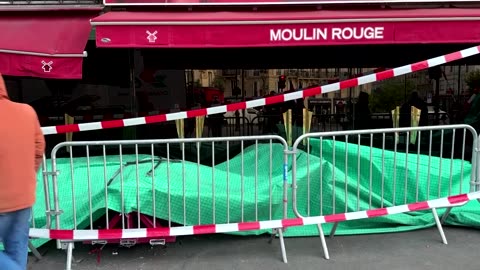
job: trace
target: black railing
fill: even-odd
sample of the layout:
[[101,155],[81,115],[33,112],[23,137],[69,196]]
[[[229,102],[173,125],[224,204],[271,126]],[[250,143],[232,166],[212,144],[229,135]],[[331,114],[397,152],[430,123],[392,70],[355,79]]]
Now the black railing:
[[[349,129],[349,122],[347,114],[322,114],[320,115],[313,115],[312,118],[311,127],[310,131],[313,132],[334,131],[338,131],[345,130]],[[275,134],[282,133],[284,128],[283,127],[284,123],[283,116],[271,115],[260,115],[253,118],[250,122],[251,129],[250,133],[254,135],[267,134]],[[303,116],[294,114],[292,117],[292,125],[301,130],[303,126],[302,121]]]
[[[324,132],[333,131],[352,130],[357,129],[356,124],[355,116],[350,114],[340,113],[342,114],[317,114],[312,116],[312,120],[310,128],[310,132]],[[259,115],[250,120],[250,129],[249,133],[253,135],[268,134],[277,134],[283,132],[283,116],[279,115]],[[369,125],[369,129],[388,128],[393,128],[393,124],[392,115],[388,113],[375,113],[370,116]],[[445,124],[449,124],[449,118],[447,113],[438,113],[438,121],[435,113],[432,112],[428,114],[428,125]],[[297,129],[302,129],[303,125],[302,120],[303,116],[294,114],[292,117],[292,125]],[[409,119],[410,115],[400,115],[401,118],[407,117]]]

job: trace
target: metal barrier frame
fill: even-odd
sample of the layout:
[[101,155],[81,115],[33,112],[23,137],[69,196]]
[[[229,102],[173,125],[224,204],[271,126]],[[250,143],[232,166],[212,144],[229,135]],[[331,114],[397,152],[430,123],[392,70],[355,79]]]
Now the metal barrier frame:
[[[472,172],[472,174],[476,174],[474,179],[472,179],[471,185],[475,192],[476,192],[480,191],[480,134],[477,138],[477,143],[473,145],[476,147],[473,149],[476,154],[476,169],[475,173]],[[480,202],[480,199],[477,200]],[[472,163],[473,165],[473,160]]]
[[[57,145],[53,148],[51,156],[52,172],[44,172],[44,175],[52,175],[52,180],[54,203],[53,210],[49,214],[55,216],[55,229],[62,229],[60,219],[62,212],[59,201],[58,180],[58,174],[60,173],[57,168],[57,156],[59,149],[69,147],[71,156],[72,148],[76,146],[83,146],[87,148],[90,146],[101,146],[104,150],[106,146],[121,146],[136,146],[136,154],[138,154],[138,145],[146,145],[150,146],[163,144],[167,145],[172,144],[179,144],[183,145],[182,149],[183,155],[185,152],[185,143],[197,143],[197,156],[200,152],[198,146],[202,143],[211,142],[212,146],[216,142],[227,142],[227,149],[229,142],[241,142],[242,146],[245,141],[253,142],[266,141],[270,141],[271,146],[275,143],[281,144],[283,148],[283,162],[282,166],[283,176],[283,218],[287,218],[288,202],[288,174],[286,169],[288,165],[288,159],[289,151],[287,143],[282,137],[275,135],[266,135],[264,136],[222,137],[202,138],[172,139],[144,140],[130,140],[108,141],[63,142]],[[66,269],[70,270],[73,258],[74,241],[57,240],[57,248],[63,249],[67,249],[67,256]],[[277,234],[278,234],[283,262],[287,263],[287,259],[283,234],[284,229],[281,225],[279,228],[273,229],[272,239]],[[88,157],[88,149],[87,151],[87,159]],[[243,154],[243,146],[242,151]],[[137,160],[138,163],[138,155]]]
[[[50,197],[46,195],[49,194],[49,181],[48,177],[49,175],[47,172],[47,163],[45,155],[43,155],[41,166],[42,178],[43,186],[45,194],[45,213],[46,221],[45,228],[47,229],[51,229],[51,216],[52,214],[50,208]],[[35,246],[32,244],[31,239],[29,239],[28,246],[28,247],[34,256],[37,260],[41,260],[43,257]],[[30,228],[36,229],[35,217],[34,216],[33,210],[32,208],[31,219],[31,224]]]
[[[472,144],[472,159],[471,161],[472,171],[470,175],[470,192],[474,191],[478,188],[480,188],[480,183],[475,178],[480,179],[480,171],[477,163],[480,146],[480,139],[475,129],[469,125],[443,125],[441,126],[427,126],[419,127],[364,130],[339,131],[329,132],[310,133],[300,136],[294,143],[291,153],[295,155],[292,159],[292,197],[293,211],[298,218],[304,218],[298,209],[297,198],[297,164],[295,156],[298,153],[300,144],[306,139],[313,138],[311,137],[317,138],[343,136],[355,136],[379,134],[383,134],[383,140],[385,140],[385,133],[406,133],[408,134],[413,131],[428,131],[455,130],[459,129],[471,132],[473,141]],[[441,221],[435,208],[430,208],[434,217],[437,228],[444,244],[448,244],[443,230],[442,223],[443,221],[450,212],[452,208],[451,206],[446,206],[447,210]],[[323,229],[321,224],[317,224],[325,259],[329,259],[330,257]],[[330,234],[330,238],[334,236],[338,223],[334,221],[334,225]],[[466,203],[460,203],[456,206],[464,205]],[[465,145],[462,145],[463,149],[465,149]],[[441,144],[443,147],[443,140]]]
[[[136,146],[143,145],[180,144],[195,143],[199,145],[205,142],[243,142],[248,141],[252,142],[265,141],[280,143],[283,148],[283,218],[287,220],[288,206],[288,194],[290,186],[288,182],[288,169],[289,155],[292,155],[292,208],[296,217],[304,219],[298,210],[297,197],[297,165],[296,154],[300,151],[299,147],[305,139],[341,136],[354,136],[382,134],[385,140],[385,133],[395,134],[401,133],[420,132],[428,132],[450,130],[459,130],[464,131],[463,138],[465,143],[465,137],[468,131],[472,136],[472,152],[470,182],[470,192],[480,191],[480,169],[477,163],[480,159],[480,138],[474,128],[468,125],[445,125],[441,126],[432,126],[409,128],[402,128],[367,130],[359,130],[324,132],[310,133],[298,137],[290,150],[285,139],[276,135],[205,138],[137,140],[94,141],[74,142],[64,142],[57,145],[53,148],[51,158],[51,171],[48,170],[45,156],[42,165],[43,182],[45,191],[46,217],[46,229],[61,229],[60,215],[63,213],[59,203],[57,157],[58,151],[62,148],[97,146]],[[453,207],[464,205],[466,202],[452,203],[444,206],[437,205],[431,209],[435,222],[443,243],[448,244],[443,230],[442,223],[449,214]],[[57,240],[57,248],[67,250],[67,270],[72,268],[74,242],[79,240]],[[283,261],[287,264],[287,259],[283,234],[286,228],[294,222],[289,225],[281,224],[273,230],[272,238],[278,234]],[[320,238],[326,260],[330,257],[322,225],[327,222],[317,223]],[[440,220],[436,208],[448,208]],[[338,221],[329,221],[334,223],[330,236],[333,237],[338,224]],[[41,254],[30,244],[33,253],[37,258],[41,258]],[[50,198],[50,191],[53,191],[53,207]],[[465,145],[463,145],[462,154],[465,150]],[[50,188],[50,175],[52,184]]]

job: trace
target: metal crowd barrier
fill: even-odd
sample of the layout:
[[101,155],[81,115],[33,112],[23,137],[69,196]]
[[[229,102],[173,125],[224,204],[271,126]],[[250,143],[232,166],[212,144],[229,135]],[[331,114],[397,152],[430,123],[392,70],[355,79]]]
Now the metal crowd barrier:
[[[53,228],[69,235],[66,240],[59,241],[59,247],[67,250],[67,269],[71,269],[73,242],[86,240],[103,245],[114,240],[125,246],[133,245],[142,238],[148,238],[150,244],[165,244],[165,238],[148,237],[148,233],[134,238],[125,237],[120,231],[126,230],[130,232],[144,228],[162,228],[170,232],[190,226],[201,226],[220,223],[231,224],[265,221],[259,220],[260,216],[266,217],[266,221],[281,218],[276,215],[278,205],[285,216],[287,207],[287,183],[283,168],[287,162],[287,142],[280,136],[252,136],[250,137],[234,137],[187,139],[75,142],[66,142],[58,144],[52,151],[52,172],[48,173],[52,178],[54,204],[50,213],[55,216]],[[94,230],[99,227],[104,230],[107,240],[98,235],[90,238],[83,232],[83,237],[78,238],[72,230]],[[196,147],[196,158],[188,161],[184,150],[189,143]],[[286,262],[286,256],[281,225],[272,233],[279,236],[283,258]],[[269,191],[268,200],[258,201],[259,189]],[[280,197],[274,193],[275,187],[280,184],[284,187]],[[102,156],[90,156],[94,150],[101,150]],[[63,155],[68,150],[68,158],[58,158],[59,153]],[[81,217],[81,211],[88,211],[87,217]],[[117,235],[119,239],[112,239],[112,233]],[[284,155],[278,159],[278,151]],[[115,204],[115,213],[110,209]],[[205,154],[209,154],[208,158],[201,158]],[[146,215],[141,212],[147,211],[150,215]],[[205,219],[203,213],[210,217]],[[235,164],[231,159],[235,157]]]
[[[58,248],[67,249],[67,269],[71,269],[74,242],[83,241],[100,244],[115,243],[129,247],[143,240],[153,245],[168,242],[168,238],[183,235],[234,232],[265,229],[273,229],[272,238],[278,234],[283,261],[287,262],[283,233],[286,227],[317,224],[325,256],[330,258],[322,223],[334,223],[330,236],[334,235],[339,222],[423,210],[431,210],[443,242],[447,243],[437,208],[447,208],[442,218],[446,218],[452,207],[463,205],[470,198],[479,197],[464,194],[480,190],[477,150],[480,143],[476,131],[469,125],[453,125],[427,127],[312,133],[300,136],[290,148],[284,138],[278,136],[222,137],[215,138],[70,142],[59,143],[52,151],[50,169],[45,161],[43,168],[46,218],[44,230],[36,230],[34,236],[57,240]],[[291,206],[297,219],[287,219],[289,204],[288,191],[292,187]],[[289,159],[292,165],[291,186],[288,182]],[[268,196],[262,200],[258,195],[266,189]],[[195,155],[186,155],[186,148],[195,150]]]
[[[50,196],[44,196],[43,202],[36,202],[32,208],[31,217],[30,228],[35,229],[51,229],[51,223],[50,200]],[[49,194],[49,184],[47,172],[48,171],[47,167],[47,160],[44,154],[41,166],[40,172],[42,175],[42,185],[37,185],[37,189],[41,189],[44,194]],[[28,245],[29,250],[34,256],[37,260],[41,260],[43,257],[38,250],[34,245],[30,238]],[[45,213],[45,220],[38,223],[35,217],[35,212],[41,212]]]
[[[478,136],[474,128],[467,125],[446,126],[346,131],[304,134],[295,141],[292,152],[296,155],[292,160],[292,193],[293,209],[297,217],[302,217],[333,215],[338,217],[329,221],[334,223],[330,234],[333,238],[339,222],[346,221],[345,214],[362,211],[381,211],[387,207],[413,204],[475,191],[475,178],[478,173],[476,152]],[[431,210],[443,243],[448,244],[435,206]],[[328,260],[329,255],[322,225],[317,224],[325,256]],[[306,168],[298,168],[296,159],[303,152],[307,152]],[[469,179],[464,179],[465,163],[469,158],[471,162],[471,171]],[[448,207],[443,219],[449,214],[452,207]],[[314,160],[310,154],[314,153],[318,157]],[[365,218],[369,218],[368,213],[364,212]],[[302,180],[303,186],[297,183]],[[314,165],[317,169],[313,170]]]

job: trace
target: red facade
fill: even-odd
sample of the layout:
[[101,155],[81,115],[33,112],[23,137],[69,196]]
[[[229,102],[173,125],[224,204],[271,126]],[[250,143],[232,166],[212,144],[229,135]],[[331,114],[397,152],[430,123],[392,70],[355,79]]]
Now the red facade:
[[[43,7],[39,5],[21,6],[13,4],[1,6],[0,29],[2,33],[0,40],[0,72],[7,75],[60,79],[82,79],[82,60],[87,56],[84,50],[91,31],[91,25],[95,26],[96,47],[113,48],[244,48],[361,45],[436,44],[476,44],[480,35],[480,7],[475,7],[474,3],[468,8],[455,7],[454,3],[448,8],[427,7],[435,1],[428,1],[419,9],[415,5],[407,6],[408,2],[390,5],[388,1],[363,1],[361,6],[357,0],[345,1],[330,0],[316,1],[301,1],[201,0],[107,0],[103,4],[93,1],[70,7],[65,0],[63,5]],[[105,4],[113,7],[110,11],[102,13]],[[117,11],[116,6],[122,6],[122,11]]]

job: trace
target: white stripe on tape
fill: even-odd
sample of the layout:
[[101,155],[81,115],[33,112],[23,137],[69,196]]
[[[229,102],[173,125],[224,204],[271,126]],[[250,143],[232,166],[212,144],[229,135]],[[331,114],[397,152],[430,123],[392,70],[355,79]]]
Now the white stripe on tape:
[[176,113],[167,114],[166,116],[166,120],[169,121],[182,119],[186,119],[187,117],[187,112],[178,112]]
[[89,123],[79,124],[79,130],[82,131],[87,131],[98,130],[102,129],[102,125],[101,122],[91,122],[93,123]]
[[123,122],[124,126],[129,126],[142,125],[146,124],[146,118],[144,117],[137,117],[139,118],[135,118],[123,119]]

